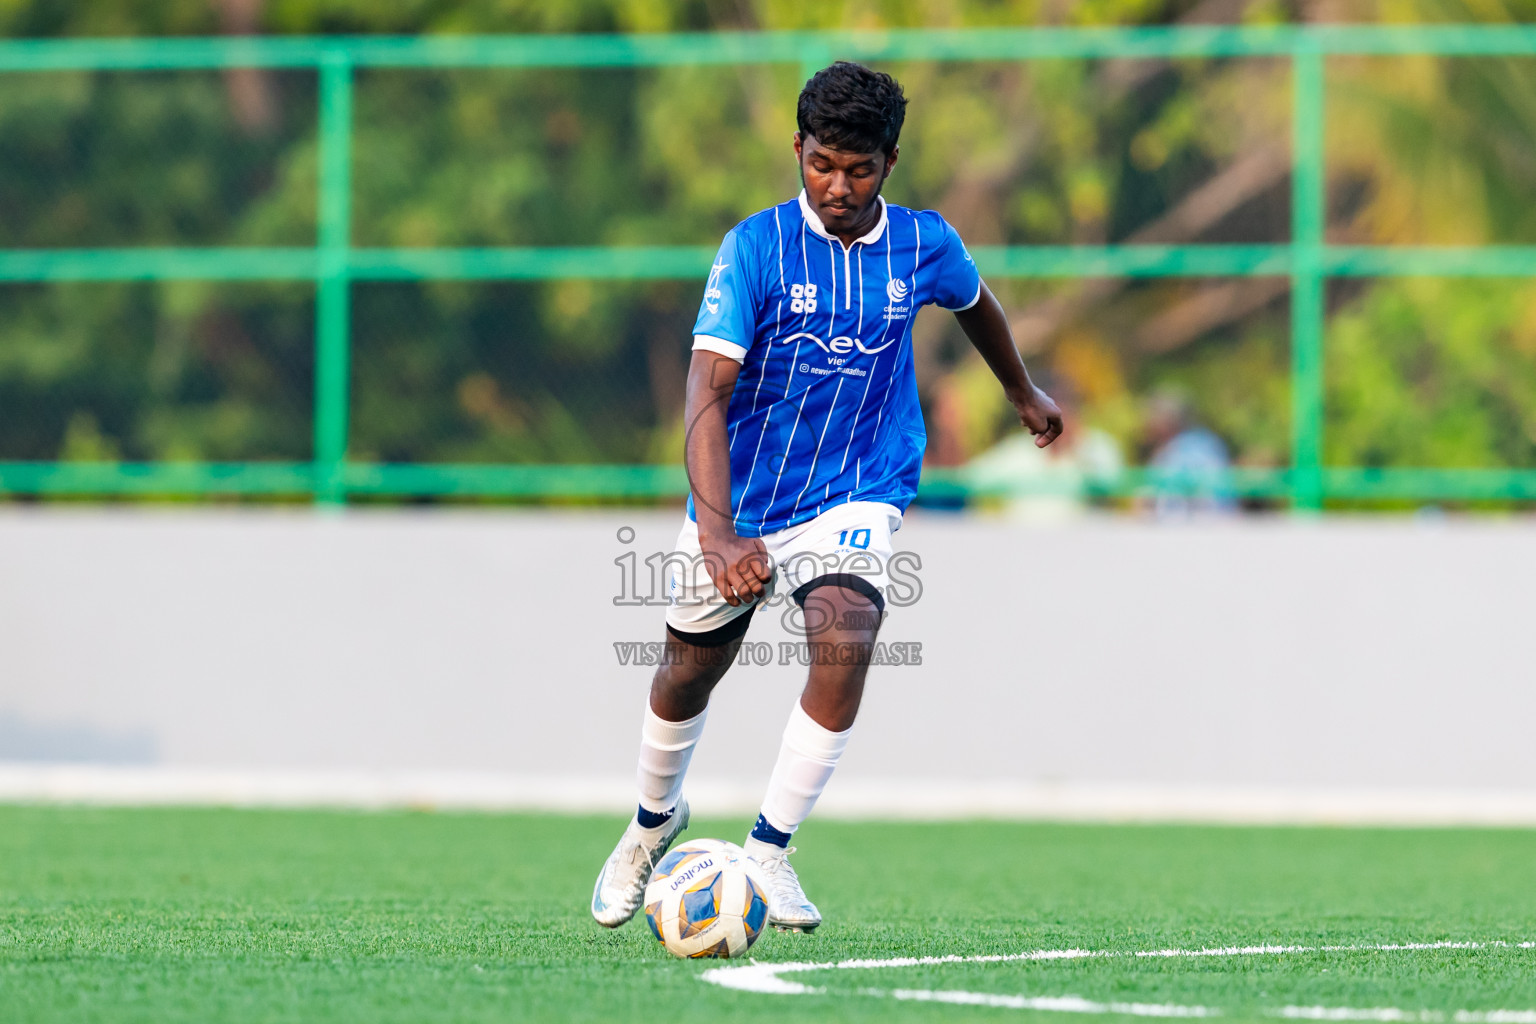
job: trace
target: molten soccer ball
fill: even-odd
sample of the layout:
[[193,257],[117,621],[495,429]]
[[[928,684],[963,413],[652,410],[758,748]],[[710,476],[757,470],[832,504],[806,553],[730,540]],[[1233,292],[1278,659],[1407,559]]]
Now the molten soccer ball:
[[767,882],[761,870],[740,847],[717,839],[701,839],[687,842],[671,850],[658,864],[645,892],[645,916],[653,933],[671,953],[681,958],[741,957],[759,936],[767,920]]

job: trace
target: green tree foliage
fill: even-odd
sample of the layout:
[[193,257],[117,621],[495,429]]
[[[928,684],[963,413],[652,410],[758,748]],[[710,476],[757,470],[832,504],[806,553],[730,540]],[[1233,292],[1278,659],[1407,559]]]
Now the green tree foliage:
[[[800,68],[753,66],[590,70],[365,70],[357,76],[352,239],[361,246],[714,244],[735,221],[793,193],[798,184],[789,151]],[[1283,241],[1289,236],[1289,68],[1284,60],[985,62],[893,65],[912,101],[891,200],[944,211],[972,244]],[[361,459],[541,462],[675,460],[681,453],[682,376],[701,282],[578,282],[358,284],[353,291],[352,455]],[[315,235],[315,75],[307,72],[11,73],[0,78],[0,247],[310,244]],[[0,459],[301,459],[309,456],[314,294],[307,285],[174,283],[0,286]],[[1536,231],[1536,60],[1395,58],[1337,59],[1329,63],[1330,239],[1364,244],[1533,243]],[[1382,281],[1334,285],[1330,293],[1326,458],[1337,465],[1530,466],[1536,441],[1536,292],[1523,282]],[[277,33],[556,32],[1148,23],[1328,17],[1328,4],[1151,0],[920,0],[714,3],[707,0],[412,0],[384,5],[348,0],[97,0],[88,4],[0,2],[0,32],[9,37]],[[1083,421],[1099,424],[1135,454],[1145,394],[1176,387],[1246,463],[1283,463],[1289,439],[1288,330],[1284,281],[997,283],[1026,354]],[[961,461],[1009,431],[1008,409],[947,316],[929,311],[917,324],[918,369],[939,460]],[[1536,14],[1496,3],[1381,3],[1348,5],[1357,19],[1496,21]]]

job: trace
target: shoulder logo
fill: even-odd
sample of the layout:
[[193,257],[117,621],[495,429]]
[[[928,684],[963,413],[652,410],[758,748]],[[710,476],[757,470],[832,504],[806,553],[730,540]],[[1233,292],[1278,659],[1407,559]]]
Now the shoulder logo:
[[720,275],[730,265],[718,262],[712,266],[704,294],[704,304],[711,315],[718,314],[723,291],[719,288]]
[[892,303],[898,304],[904,302],[908,296],[909,292],[907,284],[901,279],[891,279],[888,283],[886,289],[887,294]]

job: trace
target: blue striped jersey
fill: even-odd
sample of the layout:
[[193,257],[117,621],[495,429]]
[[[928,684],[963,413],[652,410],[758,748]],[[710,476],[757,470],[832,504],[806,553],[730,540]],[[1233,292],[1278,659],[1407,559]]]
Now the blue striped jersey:
[[[849,247],[827,232],[803,192],[799,197],[746,218],[726,235],[710,272],[694,330],[693,348],[719,352],[743,363],[725,417],[731,468],[731,516],[738,536],[757,537],[807,521],[834,505],[854,501],[883,501],[904,510],[915,495],[926,441],[913,366],[911,331],[915,310],[930,303],[952,310],[969,309],[980,297],[978,268],[953,228],[937,213],[881,203],[879,224]],[[689,495],[688,516],[696,520],[693,495]]]

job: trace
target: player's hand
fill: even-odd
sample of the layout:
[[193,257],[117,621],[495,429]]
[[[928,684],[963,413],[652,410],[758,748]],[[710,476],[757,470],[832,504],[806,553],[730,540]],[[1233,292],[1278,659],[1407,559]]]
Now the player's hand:
[[731,533],[708,536],[701,534],[700,542],[707,570],[718,591],[729,605],[736,606],[750,602],[762,596],[772,576],[772,568],[764,545],[759,538],[743,538]]
[[1063,423],[1061,411],[1054,401],[1043,391],[1037,387],[1030,386],[1028,393],[1018,396],[1010,396],[1023,426],[1036,436],[1035,443],[1037,447],[1043,448],[1051,443],[1063,433]]

